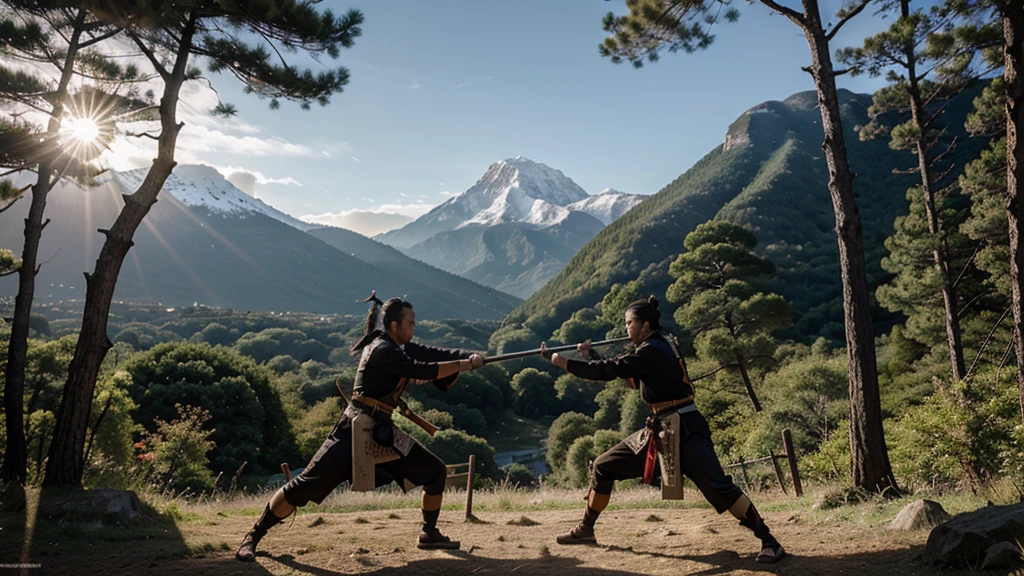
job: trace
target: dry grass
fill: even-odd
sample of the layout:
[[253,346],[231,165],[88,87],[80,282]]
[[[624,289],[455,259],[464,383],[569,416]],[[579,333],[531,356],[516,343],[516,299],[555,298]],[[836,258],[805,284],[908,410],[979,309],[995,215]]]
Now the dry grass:
[[[760,510],[771,512],[791,512],[806,520],[843,521],[866,525],[877,525],[888,521],[907,504],[919,498],[925,498],[939,502],[952,515],[976,509],[990,500],[998,504],[1016,502],[999,489],[977,493],[920,493],[895,499],[872,498],[860,503],[829,510],[818,509],[817,504],[827,494],[835,490],[836,485],[809,486],[800,499],[777,490],[750,494]],[[583,509],[585,502],[586,490],[545,486],[532,490],[514,487],[502,487],[473,491],[473,513],[502,512],[521,512]],[[269,497],[269,493],[237,494],[231,498],[213,497],[197,501],[142,494],[142,499],[176,520],[193,522],[213,516],[255,516],[261,513]],[[311,504],[299,510],[300,515],[312,515],[311,519],[324,514],[404,510],[417,510],[420,506],[420,494],[418,489],[406,494],[394,488],[367,492],[335,491],[321,505]],[[696,489],[687,490],[683,501],[662,501],[659,489],[641,485],[614,491],[608,510],[711,508]],[[449,489],[445,494],[443,511],[462,511],[465,507],[465,489]]]

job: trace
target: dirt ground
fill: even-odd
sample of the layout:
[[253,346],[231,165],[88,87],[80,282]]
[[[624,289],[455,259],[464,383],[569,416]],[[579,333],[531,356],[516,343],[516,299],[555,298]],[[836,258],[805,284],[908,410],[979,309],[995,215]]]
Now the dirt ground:
[[414,548],[419,526],[419,510],[403,510],[302,515],[274,528],[261,544],[256,564],[237,563],[232,554],[254,517],[219,513],[179,521],[159,531],[114,534],[103,530],[38,533],[28,546],[18,528],[7,523],[0,529],[0,565],[22,562],[31,566],[12,571],[33,576],[44,574],[265,575],[305,575],[326,576],[338,574],[401,575],[512,574],[562,576],[773,574],[801,576],[845,574],[888,575],[966,574],[973,572],[929,569],[914,559],[926,542],[927,532],[892,532],[874,527],[824,521],[809,522],[793,512],[768,512],[763,515],[791,556],[774,566],[754,563],[758,542],[728,515],[717,516],[709,509],[638,509],[605,511],[598,524],[598,546],[559,546],[553,539],[577,523],[580,511],[564,510],[480,513],[481,523],[463,523],[461,511],[444,511],[439,525],[443,532],[462,542],[461,551],[422,551]]

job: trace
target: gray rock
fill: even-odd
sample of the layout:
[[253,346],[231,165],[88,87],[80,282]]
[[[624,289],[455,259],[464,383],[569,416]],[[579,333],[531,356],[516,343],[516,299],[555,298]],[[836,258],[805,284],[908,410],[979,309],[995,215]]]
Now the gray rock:
[[142,506],[135,492],[110,489],[92,489],[78,494],[63,503],[62,508],[66,514],[92,518],[100,517],[106,520],[137,520],[142,514]]
[[930,534],[924,551],[923,560],[928,565],[947,565],[957,567],[978,567],[983,563],[988,549],[1001,542],[1011,543],[1024,542],[1024,503],[1007,506],[988,506],[969,513],[959,515],[949,521],[934,528]]
[[904,507],[887,527],[891,530],[911,531],[932,528],[950,520],[951,517],[938,502],[920,499],[912,502]]

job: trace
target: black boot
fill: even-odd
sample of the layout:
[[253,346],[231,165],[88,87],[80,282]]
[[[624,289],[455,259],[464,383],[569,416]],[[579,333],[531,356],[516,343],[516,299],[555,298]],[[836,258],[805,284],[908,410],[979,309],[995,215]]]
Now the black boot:
[[787,554],[781,545],[774,537],[753,504],[751,503],[745,514],[745,518],[739,522],[741,525],[750,529],[762,542],[762,549],[755,559],[756,562],[765,563],[774,563],[779,561]]
[[422,531],[417,540],[417,548],[426,550],[443,549],[460,549],[460,541],[455,541],[444,535],[437,529],[436,524],[440,510],[422,510],[423,517],[424,521],[422,527]]
[[563,545],[571,545],[580,544],[595,545],[597,544],[593,526],[589,526],[581,522],[565,534],[556,537],[556,543]]
[[236,553],[236,559],[243,562],[251,562],[255,561],[256,548],[261,539],[264,537],[269,529],[284,520],[272,514],[268,503],[259,519],[245,536]]
[[596,544],[596,539],[594,529],[595,524],[600,512],[593,509],[588,505],[585,511],[584,518],[580,523],[565,534],[557,537],[556,542],[563,545],[584,544]]

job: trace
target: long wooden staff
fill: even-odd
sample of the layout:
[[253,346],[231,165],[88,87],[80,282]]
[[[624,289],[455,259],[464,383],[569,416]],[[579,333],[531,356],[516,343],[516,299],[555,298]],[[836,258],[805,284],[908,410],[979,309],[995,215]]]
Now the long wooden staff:
[[[485,364],[510,360],[541,354],[541,348],[487,357],[484,361]],[[625,337],[590,343],[592,347],[602,346],[623,343],[630,341],[629,337]],[[546,348],[545,352],[550,353],[568,351],[577,349],[577,344],[568,345]]]

